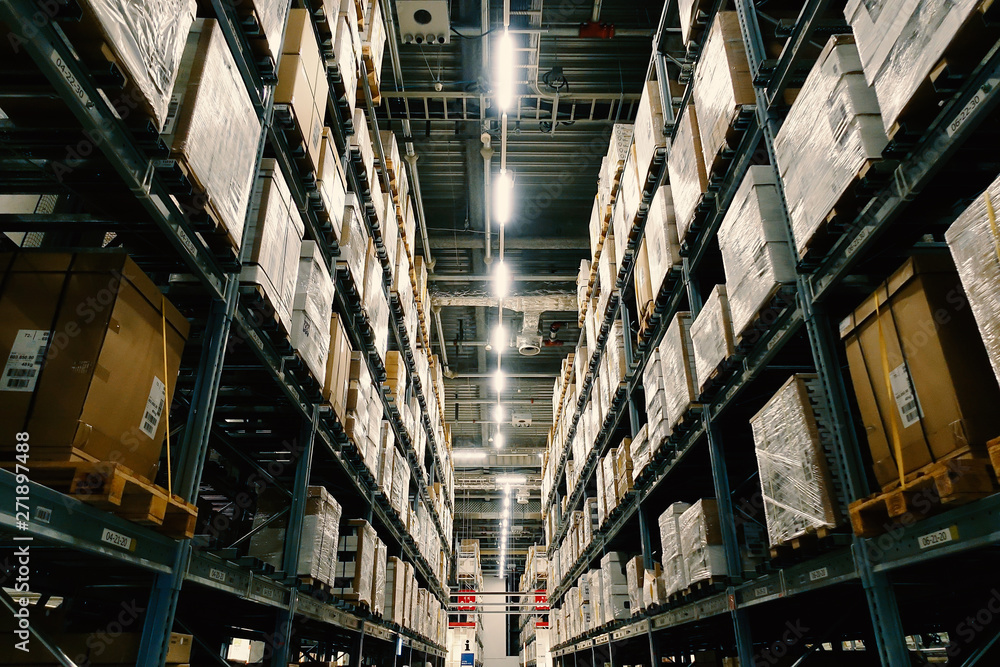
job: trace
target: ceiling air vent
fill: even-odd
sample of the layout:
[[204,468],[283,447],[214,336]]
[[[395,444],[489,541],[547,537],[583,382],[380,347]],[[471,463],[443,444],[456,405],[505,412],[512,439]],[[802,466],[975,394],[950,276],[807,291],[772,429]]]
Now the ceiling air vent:
[[402,43],[407,44],[418,44],[437,45],[450,43],[450,23],[447,0],[397,0],[396,8],[399,20],[399,30]]
[[527,428],[531,426],[532,422],[532,417],[530,413],[526,412],[513,412],[511,418],[511,423],[514,428]]

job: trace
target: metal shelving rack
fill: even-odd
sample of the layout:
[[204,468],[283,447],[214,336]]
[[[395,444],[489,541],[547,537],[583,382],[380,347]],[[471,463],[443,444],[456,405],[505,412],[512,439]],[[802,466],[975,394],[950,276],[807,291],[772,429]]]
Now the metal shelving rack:
[[[175,401],[187,402],[187,415],[175,432],[173,493],[195,503],[205,479],[216,474],[208,451],[229,452],[234,463],[293,499],[285,540],[285,567],[294,573],[300,535],[306,484],[327,485],[352,517],[360,515],[372,523],[391,554],[413,562],[418,578],[446,607],[451,597],[367,468],[332,411],[319,405],[308,383],[297,374],[286,350],[274,344],[254,305],[240,299],[236,257],[216,254],[197,236],[199,221],[187,215],[174,197],[184,194],[163,146],[119,118],[60,28],[60,22],[75,20],[73,3],[47,3],[46,21],[33,21],[41,7],[30,0],[0,1],[0,19],[8,26],[33,26],[18,37],[37,68],[38,84],[51,87],[112,168],[99,177],[132,195],[149,219],[125,224],[112,220],[98,230],[138,231],[164,240],[159,252],[134,258],[162,286],[171,273],[191,274],[196,282],[170,288],[169,295],[193,321],[192,334],[182,365]],[[232,556],[230,549],[206,551],[187,540],[175,540],[31,482],[32,522],[27,531],[20,530],[14,517],[15,476],[0,470],[0,533],[20,532],[47,546],[43,567],[56,595],[61,561],[91,568],[95,583],[117,582],[145,608],[138,665],[163,666],[171,629],[183,626],[178,609],[193,616],[221,606],[243,610],[249,636],[267,641],[271,664],[284,666],[299,655],[328,660],[346,650],[352,665],[361,665],[365,655],[389,661],[441,665],[447,653],[443,646],[314,589],[302,589],[294,578]],[[376,382],[386,373],[363,328],[368,326],[358,303],[348,303],[346,276],[336,271],[337,246],[327,241],[326,230],[310,202],[316,185],[300,175],[285,137],[274,121],[272,96],[276,70],[256,63],[234,3],[212,0],[201,9],[218,20],[262,125],[257,160],[267,153],[278,158],[302,214],[308,237],[318,242],[336,279],[336,311],[359,327],[350,329],[354,349],[364,351]],[[420,421],[428,436],[430,472],[420,464],[398,412],[379,386],[379,394],[411,471],[411,487],[432,515],[440,548],[451,557],[452,541],[430,501],[428,486],[445,475],[421,386],[413,386],[424,414]],[[0,216],[3,230],[59,231],[104,221],[79,214]],[[350,158],[348,138],[354,129],[332,89],[327,112],[351,190],[362,193],[360,177]],[[365,218],[383,264],[386,292],[391,283],[390,264],[371,205]],[[395,340],[413,372],[413,342],[406,340],[396,312],[390,313]],[[268,406],[236,399],[233,384],[271,397]],[[8,136],[5,149],[30,149],[29,139]],[[364,82],[367,112],[378,142],[371,92]],[[290,442],[274,443],[276,433],[288,433]],[[210,653],[219,646],[203,644],[198,631],[195,640]],[[258,447],[255,438],[269,438],[270,447]],[[327,72],[332,85],[339,75],[333,67]],[[59,189],[42,176],[40,187]],[[389,185],[382,160],[381,178]],[[17,183],[3,192],[17,192]]]
[[[886,250],[877,244],[899,220],[908,203],[927,187],[1000,104],[1000,46],[998,42],[941,108],[937,118],[913,146],[904,146],[892,177],[884,181],[826,256],[815,265],[799,266],[799,280],[770,304],[772,323],[749,345],[739,346],[720,384],[665,442],[636,480],[634,489],[613,512],[563,578],[550,584],[550,605],[559,607],[567,590],[610,549],[641,551],[648,569],[655,556],[648,523],[665,507],[673,485],[683,482],[677,470],[707,469],[719,508],[729,572],[741,572],[726,448],[720,427],[779,352],[805,340],[811,367],[820,375],[835,420],[836,460],[848,498],[867,496],[869,486],[851,411],[832,312],[844,307],[836,301],[856,266]],[[663,605],[593,631],[554,647],[551,655],[562,665],[658,664],[661,657],[689,655],[698,644],[698,632],[728,637],[717,644],[746,665],[759,664],[760,650],[781,635],[760,619],[783,613],[805,614],[803,607],[826,599],[848,599],[882,665],[897,667],[911,664],[906,636],[943,627],[927,617],[901,611],[900,597],[906,594],[895,582],[908,582],[920,566],[946,567],[960,558],[975,558],[1000,540],[997,518],[1000,496],[993,496],[893,530],[891,539],[844,536],[839,546],[744,577],[735,577],[722,589],[696,600]],[[566,445],[554,465],[554,483],[543,505],[543,514],[567,504],[555,527],[549,556],[565,539],[572,512],[579,508],[599,460],[623,435],[635,435],[640,425],[636,404],[644,367],[674,314],[683,308],[697,315],[703,294],[699,280],[721,222],[744,175],[764,150],[774,166],[773,140],[783,118],[782,93],[802,81],[810,64],[810,41],[816,36],[851,30],[829,0],[806,0],[793,24],[785,26],[786,43],[777,59],[768,59],[753,0],[714,1],[703,18],[706,26],[721,9],[737,9],[757,96],[753,119],[742,135],[723,178],[714,182],[682,249],[682,274],[669,276],[657,297],[653,321],[636,339],[627,297],[647,206],[666,174],[648,180],[611,297],[578,403],[557,419],[570,419]],[[588,399],[613,320],[622,319],[629,370],[619,387],[574,488],[567,493],[566,467],[572,440]],[[648,74],[666,82],[668,63],[663,50],[667,30],[678,25],[677,2],[666,1],[655,38]],[[667,137],[673,136],[674,111],[685,106],[692,88],[688,85],[678,107],[661,85]],[[947,535],[941,546],[928,546],[927,536]],[[692,50],[683,64],[697,67],[698,52]]]

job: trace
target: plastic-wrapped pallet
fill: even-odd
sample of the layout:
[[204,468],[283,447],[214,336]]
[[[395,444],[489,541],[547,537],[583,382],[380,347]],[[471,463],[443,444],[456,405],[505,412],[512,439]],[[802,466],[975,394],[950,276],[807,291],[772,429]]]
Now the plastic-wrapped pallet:
[[817,376],[812,374],[798,374],[792,376],[751,420],[770,546],[779,545],[820,528],[834,528],[838,522],[836,504],[824,449],[831,444],[832,437],[821,386]]
[[703,156],[696,111],[692,103],[681,113],[668,157],[667,164],[673,201],[678,242],[683,242],[695,217],[698,205],[703,195],[708,189],[708,178]]
[[804,256],[814,236],[821,228],[828,215],[869,159],[879,158],[888,141],[880,118],[878,103],[874,93],[865,82],[857,49],[852,36],[836,35],[829,40],[807,78],[775,139],[774,148],[788,206],[795,246],[800,257]]
[[623,169],[621,179],[621,185],[618,196],[615,202],[613,215],[615,251],[616,257],[620,258],[624,257],[634,221],[639,209],[644,182],[641,178],[636,165],[635,151],[631,148],[630,156]]
[[334,594],[341,598],[367,604],[370,608],[373,604],[372,589],[378,538],[374,529],[368,522],[360,519],[354,519],[347,522],[340,538]]
[[709,297],[705,302],[701,311],[690,327],[690,333],[694,355],[698,390],[704,391],[716,370],[735,350],[726,289],[725,285],[716,285]]
[[643,556],[639,555],[628,560],[626,566],[626,575],[630,605],[630,610],[633,615],[639,613],[645,606],[643,599],[643,588],[645,571],[643,560]]
[[346,418],[346,404],[350,370],[351,352],[351,344],[344,324],[339,315],[334,313],[330,319],[330,346],[327,362],[323,394],[324,400],[331,406],[336,417],[342,424]]
[[347,187],[345,177],[333,137],[332,131],[325,126],[322,130],[319,165],[317,175],[317,185],[324,212],[328,216],[333,229],[333,238],[339,245],[342,229],[342,223],[347,191]]
[[727,575],[726,557],[723,546],[717,506],[715,499],[700,499],[690,506],[680,517],[681,552],[686,563],[689,580],[689,585],[705,579]]
[[641,95],[634,127],[634,143],[637,177],[640,184],[646,182],[656,151],[666,147],[667,140],[663,131],[664,125],[660,92],[660,85],[667,82],[646,81]]
[[644,233],[649,267],[651,288],[654,298],[658,293],[668,272],[680,269],[681,260],[671,187],[665,183],[657,189],[652,200],[644,229]]
[[[124,70],[126,77],[126,98],[141,103],[152,117],[157,130],[163,129],[186,43],[196,12],[196,0],[163,0],[153,3],[138,3],[125,0],[84,0],[78,4],[84,11],[82,29],[90,32],[88,38],[95,39],[92,21],[96,22],[106,45],[110,48],[118,65]],[[131,92],[133,87],[138,93]]]
[[401,516],[408,501],[410,470],[405,458],[397,448],[393,448],[393,453],[395,460],[393,466],[392,505]]
[[613,620],[628,618],[631,614],[629,593],[627,579],[625,572],[625,556],[618,552],[612,552],[604,555],[601,560],[603,605],[606,611],[606,616]]
[[595,479],[597,494],[597,525],[602,526],[608,514],[608,506],[605,489],[604,476],[604,465],[602,459],[598,459],[597,465],[595,467]]
[[381,442],[379,452],[380,463],[379,466],[379,472],[377,476],[378,482],[383,494],[388,498],[392,498],[393,472],[393,466],[395,459],[395,440],[394,431],[391,425],[388,421],[383,421],[380,435]]
[[291,333],[293,302],[295,298],[300,249],[304,232],[304,225],[281,170],[274,159],[266,158],[261,161],[260,172],[254,186],[250,207],[249,225],[246,231],[249,242],[244,245],[243,264],[240,276],[241,283],[259,285],[285,330]]
[[605,245],[598,262],[598,272],[600,283],[600,292],[595,313],[599,321],[603,320],[611,295],[616,289],[616,284],[618,273],[618,265],[613,243],[609,242]]
[[737,13],[731,10],[717,13],[707,35],[694,75],[692,98],[696,110],[705,167],[710,170],[720,152],[726,147],[730,128],[741,106],[755,104],[755,94]]
[[695,403],[697,398],[696,381],[696,372],[693,347],[691,339],[691,318],[689,312],[677,312],[667,329],[659,347],[659,355],[660,365],[663,375],[664,394],[663,415],[669,433],[674,427],[684,415]]
[[946,238],[966,295],[984,343],[995,375],[1000,381],[1000,254],[997,250],[1000,238],[995,221],[1000,210],[1000,177],[959,216],[946,233]]
[[952,0],[946,3],[935,0],[882,0],[878,2],[851,0],[845,8],[845,15],[852,27],[867,82],[874,87],[881,110],[885,131],[891,132],[907,105],[924,85],[965,23],[983,3],[979,0]]
[[679,502],[671,504],[659,518],[659,523],[664,584],[666,595],[669,596],[689,586],[689,579],[687,563],[681,549],[681,517],[690,507],[688,503]]
[[663,573],[659,563],[654,563],[654,570],[644,570],[643,597],[643,607],[646,608],[663,604],[666,602],[666,592],[664,582]]
[[341,235],[340,246],[341,253],[338,262],[345,264],[352,279],[360,299],[364,300],[365,267],[370,238],[366,229],[357,195],[351,191],[346,194]]
[[639,477],[651,457],[651,453],[648,436],[648,424],[643,424],[630,444],[630,455],[633,467],[632,472],[633,480]]
[[322,387],[325,378],[326,364],[330,348],[330,330],[327,324],[331,314],[335,289],[319,245],[313,241],[304,241],[301,246],[292,316],[291,344],[304,360],[308,369]]
[[274,91],[274,101],[276,105],[287,106],[293,121],[301,135],[307,157],[313,170],[319,170],[321,140],[329,91],[329,86],[324,62],[309,13],[306,9],[296,8],[290,11],[284,27],[284,39],[278,71],[278,81]]
[[343,13],[336,17],[333,45],[333,58],[329,60],[330,64],[336,63],[343,81],[345,89],[350,92],[345,96],[348,107],[348,116],[354,117],[356,102],[356,97],[353,91],[357,90],[358,65],[360,54],[360,35],[358,34],[356,22],[349,21]]
[[631,492],[633,487],[633,463],[630,450],[631,438],[624,438],[619,446],[615,451],[615,470],[616,478],[615,482],[616,494],[619,503],[624,499],[625,495]]
[[386,590],[387,546],[380,540],[376,539],[376,550],[374,562],[373,585],[371,609],[375,616],[384,617]]
[[777,289],[783,284],[794,283],[796,276],[795,261],[791,250],[772,167],[767,165],[751,166],[737,191],[718,232],[718,237],[726,275],[726,288],[734,333],[739,336],[747,329]]

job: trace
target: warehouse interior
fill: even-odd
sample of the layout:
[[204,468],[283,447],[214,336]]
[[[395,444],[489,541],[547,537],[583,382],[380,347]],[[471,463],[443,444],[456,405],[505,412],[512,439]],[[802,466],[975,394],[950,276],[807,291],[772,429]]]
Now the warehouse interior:
[[0,0],[0,534],[0,665],[540,667],[1000,665],[1000,227],[1000,15],[990,0]]

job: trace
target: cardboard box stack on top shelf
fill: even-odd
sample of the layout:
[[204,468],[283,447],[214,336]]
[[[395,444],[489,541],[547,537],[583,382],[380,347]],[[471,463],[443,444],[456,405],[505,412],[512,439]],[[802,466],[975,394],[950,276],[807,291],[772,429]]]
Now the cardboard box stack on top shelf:
[[281,109],[287,108],[299,134],[311,169],[317,173],[320,167],[321,141],[329,90],[324,61],[319,49],[308,10],[304,9],[292,9],[289,14],[278,74],[278,82],[274,94],[274,103]]

